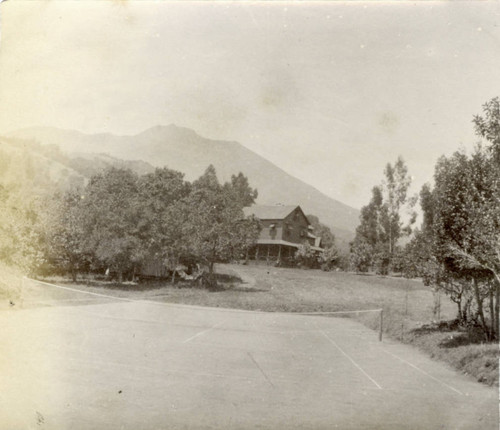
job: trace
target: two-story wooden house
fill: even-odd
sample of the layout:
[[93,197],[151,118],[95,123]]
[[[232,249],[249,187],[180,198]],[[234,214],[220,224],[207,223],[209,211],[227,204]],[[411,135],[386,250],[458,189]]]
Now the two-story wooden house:
[[268,262],[280,262],[293,257],[297,249],[303,244],[308,243],[312,249],[319,253],[323,251],[321,247],[321,238],[317,237],[313,234],[312,227],[300,206],[268,205],[255,205],[244,209],[245,216],[253,215],[261,221],[262,229],[255,247],[250,252],[249,257],[256,260],[264,260]]

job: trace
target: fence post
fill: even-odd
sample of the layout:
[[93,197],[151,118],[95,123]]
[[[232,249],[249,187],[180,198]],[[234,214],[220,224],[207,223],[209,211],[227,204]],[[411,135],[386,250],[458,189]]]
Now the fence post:
[[383,327],[383,309],[381,309],[380,312],[380,320],[379,337],[379,341],[382,341]]

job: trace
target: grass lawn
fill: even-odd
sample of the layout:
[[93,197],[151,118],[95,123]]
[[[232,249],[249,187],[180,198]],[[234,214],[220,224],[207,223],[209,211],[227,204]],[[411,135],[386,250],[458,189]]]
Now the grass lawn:
[[[75,286],[86,290],[133,299],[143,299],[194,305],[276,312],[329,312],[374,309],[382,308],[384,312],[383,332],[393,338],[414,345],[437,359],[448,363],[457,369],[474,377],[479,381],[491,385],[498,385],[498,344],[480,344],[477,338],[471,339],[461,330],[431,324],[435,318],[433,293],[419,281],[339,272],[324,272],[317,270],[288,269],[263,266],[218,265],[217,270],[221,289],[213,292],[181,282],[172,285],[167,282],[154,282],[139,284],[116,284],[106,283]],[[452,320],[456,314],[456,305],[442,295],[440,314],[441,320]],[[379,312],[355,315],[361,322],[377,331],[379,326]]]

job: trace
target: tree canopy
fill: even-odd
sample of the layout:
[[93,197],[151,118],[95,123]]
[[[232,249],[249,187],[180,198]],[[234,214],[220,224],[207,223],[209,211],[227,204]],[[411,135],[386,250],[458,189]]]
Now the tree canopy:
[[260,230],[259,223],[253,218],[245,218],[242,210],[244,199],[234,198],[235,192],[233,183],[221,186],[218,181],[213,166],[209,166],[203,175],[193,183],[193,188],[191,193],[184,201],[185,216],[184,231],[184,236],[190,253],[208,266],[210,275],[213,273],[213,264],[218,261],[226,261],[239,256],[257,239]]
[[408,191],[411,183],[406,164],[399,156],[394,164],[387,163],[384,172],[384,179],[381,185],[373,187],[371,201],[361,209],[359,226],[357,227],[355,240],[351,244],[352,263],[359,271],[365,271],[374,265],[379,273],[387,274],[393,264],[399,239],[410,234],[412,230],[412,226],[416,220],[416,215],[413,209],[417,199],[408,195]]
[[480,326],[488,339],[498,339],[500,280],[500,164],[498,156],[498,144],[500,137],[498,97],[483,105],[484,116],[474,116],[474,123],[477,135],[486,138],[486,146],[478,145],[470,155],[460,150],[448,157],[441,157],[435,167],[434,186],[425,185],[420,194],[424,217],[422,228],[406,248],[410,260],[416,263],[418,273],[434,288],[447,294],[458,305],[458,320],[463,324],[476,324]]
[[[229,183],[219,184],[214,166],[209,166],[203,175],[192,183],[187,182],[182,173],[166,168],[157,169],[153,172],[140,176],[127,169],[112,167],[92,176],[86,187],[72,189],[64,193],[56,193],[43,210],[30,210],[26,204],[25,216],[16,218],[14,213],[5,219],[2,229],[8,229],[12,241],[0,241],[0,255],[7,254],[16,247],[20,249],[20,239],[33,249],[26,248],[21,252],[32,257],[26,259],[28,266],[38,270],[44,265],[50,265],[57,270],[71,273],[75,280],[77,272],[92,270],[115,272],[120,282],[125,274],[139,273],[145,261],[156,261],[172,272],[174,278],[177,267],[185,261],[195,262],[212,274],[214,263],[240,257],[255,241],[259,233],[260,225],[256,219],[243,217],[243,206],[251,203],[258,193],[249,186],[246,176],[241,174],[233,175]],[[3,186],[0,190],[0,205],[7,207],[13,204]]]
[[[401,158],[385,167],[383,184],[373,188],[371,201],[362,209],[355,239],[351,244],[351,265],[358,270],[367,271],[374,267],[380,273],[387,273],[389,268],[398,269],[407,277],[419,276],[437,292],[445,292],[457,305],[457,320],[464,326],[480,327],[488,340],[499,339],[500,283],[500,100],[497,96],[483,105],[483,114],[474,116],[473,123],[477,135],[484,140],[469,154],[462,150],[440,158],[435,166],[434,185],[424,184],[420,193],[420,204],[424,215],[420,228],[412,232],[415,216],[413,209],[416,199],[408,194],[410,183],[407,167]],[[410,240],[404,247],[397,241],[402,237],[411,234]]]
[[120,282],[124,272],[129,270],[140,263],[145,251],[144,243],[140,239],[140,231],[143,208],[139,201],[138,178],[131,170],[114,168],[113,167],[100,174],[93,176],[84,192],[81,208],[84,233],[83,246],[86,252],[91,253],[94,257],[94,264],[106,266],[117,272]]

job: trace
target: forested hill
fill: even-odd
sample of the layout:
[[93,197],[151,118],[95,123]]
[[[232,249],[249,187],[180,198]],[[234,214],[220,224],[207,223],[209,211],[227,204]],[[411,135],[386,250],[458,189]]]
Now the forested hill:
[[151,164],[138,160],[122,160],[103,153],[73,153],[69,155],[62,152],[58,145],[43,145],[36,141],[13,138],[0,137],[0,185],[29,188],[36,194],[53,192],[55,188],[63,191],[73,186],[83,186],[91,176],[109,167],[129,168],[140,175],[153,172],[154,168]]
[[141,160],[155,166],[164,166],[183,172],[188,180],[192,180],[200,176],[209,164],[213,164],[221,181],[228,181],[231,175],[240,172],[247,176],[252,187],[257,188],[259,193],[257,204],[299,204],[305,212],[317,215],[323,223],[331,227],[338,239],[344,243],[352,238],[359,219],[359,211],[325,195],[314,188],[284,171],[265,159],[236,142],[210,140],[199,135],[190,129],[170,125],[154,127],[134,136],[118,136],[110,134],[87,135],[79,132],[46,127],[25,129],[12,133],[10,137],[35,140],[43,144],[58,145],[64,153],[71,154],[79,153],[82,160],[82,154],[97,153],[105,153],[117,159],[130,160]]
[[0,138],[0,186],[10,189],[22,190],[30,193],[39,194],[52,193],[57,190],[64,190],[73,185],[78,186],[84,186],[86,179],[86,175],[72,168],[72,162],[69,158],[65,157],[55,148],[42,146],[33,142],[20,141],[13,139]]

